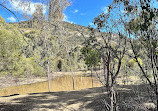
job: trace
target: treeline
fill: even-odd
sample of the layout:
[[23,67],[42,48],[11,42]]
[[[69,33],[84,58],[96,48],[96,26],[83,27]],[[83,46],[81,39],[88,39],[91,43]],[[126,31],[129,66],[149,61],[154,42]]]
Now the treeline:
[[[0,18],[1,22],[0,23],[0,64],[0,72],[1,76],[11,76],[24,77],[29,75],[40,76],[45,76],[48,60],[49,57],[49,61],[50,73],[58,71],[70,71],[70,67],[71,68],[75,71],[86,68],[84,61],[79,58],[81,54],[80,51],[80,44],[83,40],[82,41],[82,37],[76,39],[72,36],[68,36],[67,34],[63,35],[60,34],[60,29],[59,29],[55,31],[55,30],[53,25],[49,26],[46,22],[45,25],[41,25],[35,21],[33,22],[26,22],[22,25],[16,24],[11,24],[5,23],[5,21],[1,16]],[[42,29],[43,27],[47,27],[46,30]],[[47,30],[48,27],[51,30]],[[68,33],[66,32],[62,31],[64,32],[62,33]],[[39,27],[34,27],[34,26],[38,26]],[[73,33],[72,29],[71,32]],[[75,43],[72,42],[74,41]],[[70,66],[71,63],[71,67]]]
[[[44,74],[44,70],[35,62],[34,61],[33,57],[26,57],[26,56],[23,52],[24,49],[23,49],[27,44],[19,30],[17,26],[8,24],[4,22],[2,23],[1,21],[0,26],[0,61],[0,72],[1,76],[20,76],[24,77],[24,76],[29,74],[40,75]],[[2,18],[1,16],[1,20],[3,20]]]
[[[47,62],[48,55],[50,60],[50,68],[51,72],[66,71],[70,71],[72,68],[74,71],[83,70],[90,70],[91,68],[98,60],[95,59],[96,54],[92,50],[91,48],[85,48],[84,43],[85,38],[91,37],[91,30],[87,28],[83,27],[83,30],[77,30],[78,29],[82,29],[81,25],[80,27],[76,26],[74,31],[74,25],[68,23],[64,23],[60,24],[62,28],[55,29],[55,25],[48,25],[47,21],[28,21],[19,23],[14,23],[10,24],[4,22],[6,21],[1,17],[1,24],[0,22],[1,28],[0,30],[1,34],[1,48],[0,52],[1,56],[0,55],[1,63],[0,72],[2,76],[8,75],[13,76],[24,77],[30,75],[41,76],[45,76],[48,60]],[[125,56],[122,61],[123,66],[127,68],[128,74],[133,75],[137,69],[136,67],[138,67],[134,60],[128,56]],[[121,67],[121,75],[125,76],[125,70]],[[117,42],[114,37],[113,39],[113,45],[118,43]],[[51,30],[47,30],[42,29],[43,25]],[[96,66],[100,66],[100,70],[103,69],[101,63]],[[98,32],[96,29],[95,32],[98,36]],[[130,46],[128,46],[129,52],[130,50]],[[64,35],[59,34],[64,32]],[[81,34],[85,35],[83,38]],[[45,35],[47,38],[45,40]],[[51,35],[47,35],[48,33]],[[49,51],[47,50],[49,47]]]

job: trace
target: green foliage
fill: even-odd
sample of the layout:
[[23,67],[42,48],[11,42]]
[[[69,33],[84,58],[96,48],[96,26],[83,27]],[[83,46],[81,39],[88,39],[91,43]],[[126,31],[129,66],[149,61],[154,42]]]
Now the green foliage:
[[[66,35],[63,41],[63,38],[63,37],[58,36],[54,31],[53,27],[49,26],[44,30],[38,30],[35,28],[27,28],[30,22],[21,22],[20,25],[21,28],[18,29],[18,25],[16,24],[11,24],[3,23],[5,24],[0,23],[0,75],[5,75],[20,76],[24,77],[26,75],[44,75],[46,72],[48,60],[49,57],[50,71],[70,71],[70,65],[71,63],[71,67],[75,70],[86,68],[85,62],[81,59],[80,60],[78,59],[81,54],[80,49],[81,48],[75,48],[83,41],[82,37],[79,36],[75,37],[70,37]],[[94,57],[99,55],[94,52],[96,51],[92,51],[91,54],[92,54],[92,58],[96,58]],[[19,30],[25,34],[23,35],[21,34]],[[94,62],[88,63],[93,64],[97,64]],[[72,31],[71,34],[75,30],[69,30]],[[75,24],[73,28],[76,28]],[[97,60],[91,60],[94,61],[99,61]],[[55,33],[54,35],[52,34]],[[49,47],[49,52],[48,50]],[[66,50],[67,47],[67,52]],[[69,53],[69,58],[68,56]]]
[[129,63],[128,62],[130,58],[128,56],[124,56],[122,60],[121,61],[122,67],[125,68]]
[[129,29],[135,33],[139,33],[137,32],[141,30],[142,31],[147,31],[147,30],[152,24],[152,20],[155,19],[156,19],[156,12],[155,12],[152,10],[149,11],[151,12],[145,11],[140,12],[138,17],[135,19],[130,20],[130,21],[126,26],[127,29]]
[[[15,35],[10,34],[9,31],[5,30],[0,30],[0,57],[2,64],[2,66],[0,70],[4,72],[4,71],[9,73],[12,74],[16,72],[18,72],[17,65],[19,64],[17,63],[20,59],[20,54],[21,40]],[[20,74],[20,71],[19,72]]]
[[98,65],[100,62],[100,56],[98,52],[98,51],[95,50],[89,47],[83,47],[81,50],[82,54],[84,58],[85,63],[88,67],[92,67]]
[[[136,60],[132,59],[128,62],[129,67],[134,67],[134,66],[136,62]],[[138,57],[138,61],[141,66],[143,65],[141,64],[143,64],[141,59],[139,58]]]
[[5,19],[3,17],[2,18],[0,14],[0,23],[5,23]]
[[35,62],[33,58],[26,58],[26,56],[22,54],[22,50],[26,43],[23,39],[22,36],[18,30],[12,25],[7,24],[2,27],[1,26],[0,33],[0,68],[0,74],[1,76],[8,75],[13,76],[24,77],[24,76],[29,74],[38,75],[43,75],[45,73],[43,69]]
[[134,67],[135,62],[132,58],[128,63],[129,68],[130,67]]
[[126,29],[128,27],[130,29],[135,33],[137,33],[140,29],[140,25],[138,24],[142,21],[140,21],[140,17],[136,18],[135,20],[133,19],[126,25]]

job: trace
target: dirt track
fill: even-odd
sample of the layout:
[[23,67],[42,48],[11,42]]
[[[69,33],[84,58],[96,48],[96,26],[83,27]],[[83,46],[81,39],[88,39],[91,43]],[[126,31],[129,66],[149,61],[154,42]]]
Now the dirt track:
[[91,111],[92,109],[100,111],[103,109],[102,104],[101,106],[102,102],[99,100],[104,97],[103,93],[101,88],[95,88],[92,90],[89,89],[85,90],[77,91],[73,91],[67,92],[69,91],[61,92],[55,92],[47,93],[49,92],[43,93],[33,94],[21,95],[9,97],[4,97],[0,98],[0,111],[72,111],[70,110],[75,111],[75,110],[82,111]]
[[[94,88],[77,91],[71,91],[53,92],[49,92],[33,94],[21,95],[5,97],[1,97],[0,100],[0,111],[101,111],[105,110],[104,104],[104,100],[107,100],[107,95],[105,91],[102,87],[98,88]],[[118,89],[119,99],[118,104],[120,107],[120,111],[149,111],[146,107],[145,105],[152,105],[149,107],[154,107],[153,103],[149,103],[149,99],[147,94],[145,92],[145,87],[141,85],[139,86],[133,85],[135,86],[130,85],[132,86],[122,86]],[[139,94],[139,98],[133,93],[132,89],[139,89],[138,91],[140,95]]]

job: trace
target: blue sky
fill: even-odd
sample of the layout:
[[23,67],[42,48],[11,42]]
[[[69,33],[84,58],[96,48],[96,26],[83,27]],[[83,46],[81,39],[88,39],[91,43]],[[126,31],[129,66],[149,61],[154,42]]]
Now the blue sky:
[[[67,8],[64,12],[64,17],[65,15],[64,21],[70,22],[76,24],[84,26],[88,26],[93,20],[96,17],[101,13],[105,11],[106,11],[106,7],[112,3],[112,0],[72,0],[72,2],[71,6],[67,7]],[[16,14],[20,21],[25,20],[21,18],[21,16],[24,11],[24,9],[23,9],[17,5],[19,3],[17,2],[13,2],[11,5],[10,0],[8,0],[7,4],[4,5],[10,8],[9,9],[13,10]],[[4,19],[5,17],[6,22],[17,22],[17,21],[13,14],[6,10],[1,7],[0,8],[0,14]],[[34,12],[35,8],[34,7],[33,8],[34,4],[39,4],[38,0],[32,0],[31,4],[31,8],[30,12],[27,12],[28,15],[30,15]],[[47,13],[46,8],[44,8],[46,10],[42,11],[46,14]],[[1,3],[4,1],[0,0],[0,4]],[[16,9],[15,11],[15,7],[17,7]],[[44,7],[46,7],[45,4]]]
[[77,24],[79,24],[85,26],[89,25],[97,15],[101,14],[104,10],[105,11],[107,6],[111,4],[112,0],[74,0],[71,6],[68,7],[65,11],[66,12],[64,12],[67,17],[68,21],[73,22]]

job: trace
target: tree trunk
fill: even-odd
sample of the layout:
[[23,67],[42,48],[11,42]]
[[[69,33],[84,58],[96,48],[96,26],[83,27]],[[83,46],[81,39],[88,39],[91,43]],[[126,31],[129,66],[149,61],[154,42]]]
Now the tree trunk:
[[75,90],[75,88],[74,77],[72,73],[72,77],[73,85],[73,90]]
[[47,73],[48,85],[48,90],[50,93],[50,77],[49,72],[50,74],[49,67],[49,57],[48,60],[47,69]]
[[68,56],[69,56],[70,68],[72,75],[73,88],[74,91],[75,89],[75,85],[74,78],[74,74],[71,63],[69,54]]
[[158,95],[157,97],[157,101],[156,106],[157,106],[156,110],[158,111]]
[[49,10],[48,15],[49,13],[48,17],[48,20],[51,21],[52,19],[52,1],[50,0],[49,3]]
[[113,93],[113,89],[111,87],[110,94],[110,108],[111,106],[110,111],[114,111],[114,107],[113,100],[114,102]]
[[70,65],[70,69],[72,74],[72,78],[73,86],[73,90],[75,90],[75,84],[74,79],[74,75],[71,62],[70,56],[68,52],[67,47],[66,48],[66,52],[67,52]]
[[91,75],[92,85],[92,89],[93,87],[93,75],[92,74],[93,70],[91,66]]
[[158,111],[158,92],[156,90],[156,111]]
[[116,98],[116,93],[113,86],[109,88],[109,93],[110,103],[109,101],[110,107],[110,111],[117,111],[117,108],[116,101],[117,103]]

